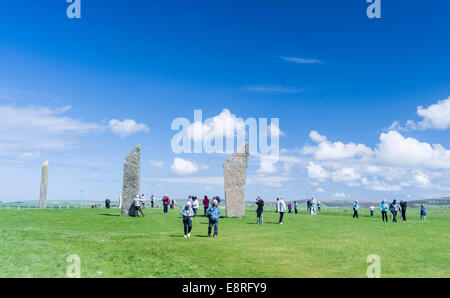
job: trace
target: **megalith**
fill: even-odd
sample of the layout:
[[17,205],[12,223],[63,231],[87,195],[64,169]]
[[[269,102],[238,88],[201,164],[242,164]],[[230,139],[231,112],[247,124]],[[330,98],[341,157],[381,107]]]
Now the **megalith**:
[[244,217],[246,209],[244,195],[245,195],[246,173],[249,157],[249,143],[247,142],[240,146],[237,150],[226,159],[223,164],[224,172],[225,203],[226,207],[226,213],[227,217]]
[[127,216],[134,216],[134,198],[139,194],[140,186],[140,153],[141,149],[139,144],[126,156],[124,164],[123,184],[122,197],[121,214]]
[[40,195],[39,208],[42,209],[46,209],[47,190],[48,186],[48,173],[49,163],[50,162],[46,161],[42,164],[41,182],[40,191]]

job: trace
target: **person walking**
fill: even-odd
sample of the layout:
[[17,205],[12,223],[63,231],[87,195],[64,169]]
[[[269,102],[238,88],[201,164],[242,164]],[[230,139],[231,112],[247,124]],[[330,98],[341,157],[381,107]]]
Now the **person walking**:
[[393,218],[393,222],[397,222],[397,218],[396,218],[399,207],[399,206],[396,201],[395,198],[392,203],[389,205],[389,209],[391,213]]
[[358,212],[359,208],[358,204],[358,200],[355,200],[353,204],[353,209],[354,213],[353,214],[353,218],[359,218]]
[[279,223],[280,224],[284,223],[283,222],[284,213],[286,212],[286,205],[283,197],[281,197],[279,201],[279,210],[278,210],[280,214]]
[[135,200],[134,198],[135,212],[135,217],[139,217],[138,212],[140,212],[144,218],[145,215],[142,210],[139,195],[136,195]]
[[372,203],[370,206],[370,216],[373,217],[374,211],[374,207]]
[[405,221],[406,221],[406,214],[407,202],[405,200],[401,200],[400,204],[401,208],[401,212],[402,220]]
[[198,216],[198,212],[199,204],[197,197],[194,197],[193,199],[192,208],[194,212],[194,217],[197,217]]
[[292,204],[290,201],[288,204],[288,213],[292,213]]
[[167,194],[166,193],[163,197],[162,201],[163,203],[164,213],[166,214],[168,213],[168,209],[170,202],[170,200]]
[[181,209],[180,213],[182,216],[184,228],[184,238],[190,238],[190,233],[192,229],[192,218],[194,215],[194,213],[191,202],[188,201],[185,207]]
[[311,199],[308,198],[306,202],[307,204],[307,212],[310,213],[311,213]]
[[263,224],[263,219],[264,205],[264,201],[258,196],[256,200],[257,210],[256,209],[257,217],[257,224]]
[[219,204],[217,200],[213,200],[212,205],[208,208],[206,213],[209,218],[208,235],[209,238],[211,235],[212,229],[214,226],[214,237],[215,239],[218,235],[218,229],[219,219],[221,215],[221,210],[219,206]]
[[206,216],[206,212],[209,206],[210,201],[209,200],[207,196],[205,195],[203,200],[204,212],[204,216]]
[[388,222],[387,209],[388,211],[388,205],[385,198],[384,200],[383,198],[383,200],[380,205],[380,208],[382,216],[382,220],[384,223],[384,221]]
[[155,199],[153,194],[152,193],[151,200],[151,207],[153,210],[154,207]]
[[294,208],[295,214],[298,214],[298,205],[297,201],[294,201]]
[[425,208],[422,204],[421,206],[420,213],[420,221],[426,221],[426,217],[427,213]]

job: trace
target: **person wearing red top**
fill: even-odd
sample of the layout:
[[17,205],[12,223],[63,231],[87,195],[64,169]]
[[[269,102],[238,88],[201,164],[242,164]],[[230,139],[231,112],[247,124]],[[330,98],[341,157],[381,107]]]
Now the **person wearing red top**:
[[162,201],[163,201],[164,213],[168,213],[168,207],[170,203],[169,197],[166,195],[164,195]]
[[206,212],[209,206],[209,202],[210,202],[207,196],[205,194],[203,202],[204,208],[204,214],[206,217]]

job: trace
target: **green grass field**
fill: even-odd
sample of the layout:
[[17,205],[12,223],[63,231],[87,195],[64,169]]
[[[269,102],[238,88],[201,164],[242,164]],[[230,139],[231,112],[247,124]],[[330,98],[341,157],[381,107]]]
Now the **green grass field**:
[[207,233],[207,219],[202,217],[194,219],[193,229],[190,240],[183,238],[183,227],[178,210],[169,210],[169,215],[164,215],[160,209],[146,209],[147,216],[138,218],[122,217],[118,209],[82,209],[54,210],[0,209],[0,277],[66,277],[67,257],[74,253],[81,257],[81,277],[366,277],[367,255],[376,254],[381,257],[381,277],[450,277],[450,218],[447,214],[448,207],[428,208],[428,218],[426,223],[419,222],[418,209],[408,208],[408,223],[382,223],[378,211],[372,219],[365,208],[361,211],[363,215],[357,220],[352,219],[349,209],[331,209],[312,217],[304,212],[297,214],[286,214],[283,226],[276,224],[278,216],[274,211],[265,211],[265,225],[255,225],[255,211],[249,210],[245,218],[221,219],[218,239],[205,237]]

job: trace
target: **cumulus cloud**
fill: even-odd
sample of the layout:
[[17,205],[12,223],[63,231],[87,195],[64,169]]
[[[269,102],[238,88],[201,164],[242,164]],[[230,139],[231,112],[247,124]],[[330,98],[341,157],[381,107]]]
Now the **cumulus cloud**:
[[356,186],[360,184],[355,181],[357,181],[361,178],[361,174],[357,172],[358,171],[354,168],[346,167],[348,168],[342,168],[337,170],[332,173],[332,180],[335,182],[344,182],[348,184],[350,186]]
[[183,175],[190,175],[195,173],[199,171],[199,167],[197,163],[187,160],[180,158],[175,158],[172,165],[171,166],[171,172],[176,175],[182,176]]
[[346,194],[342,192],[337,192],[339,193],[334,193],[333,196],[333,198],[344,198],[348,196]]
[[308,175],[310,178],[322,181],[330,177],[330,173],[321,166],[317,164],[315,164],[312,160],[306,167]]
[[113,119],[108,122],[109,127],[113,133],[119,135],[120,137],[124,137],[140,132],[148,132],[149,130],[148,126],[145,124],[139,124],[134,120],[130,119],[126,119],[122,121],[115,119]]
[[419,121],[418,127],[421,129],[428,129],[428,128],[440,130],[444,130],[450,128],[450,96],[448,98],[440,101],[436,104],[434,104],[426,108],[419,106],[417,109],[417,114],[424,119],[420,123]]
[[318,144],[315,146],[305,145],[302,151],[306,155],[310,154],[314,155],[314,158],[318,160],[333,160],[351,158],[361,156],[367,156],[372,154],[372,150],[368,147],[362,144],[349,143],[347,144],[340,142],[330,142],[326,137],[321,135],[316,131],[311,131],[310,136],[311,140]]

